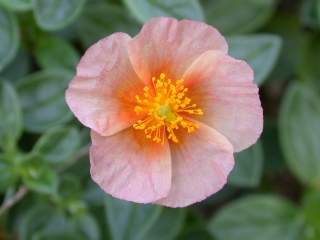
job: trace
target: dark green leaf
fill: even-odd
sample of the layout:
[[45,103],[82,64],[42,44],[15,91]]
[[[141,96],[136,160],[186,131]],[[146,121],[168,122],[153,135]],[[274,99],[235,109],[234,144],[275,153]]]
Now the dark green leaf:
[[306,42],[306,44],[302,56],[302,62],[300,65],[299,64],[301,77],[305,80],[311,80],[313,81],[320,86],[319,82],[320,76],[320,70],[319,66],[320,58],[320,33],[309,38]]
[[199,230],[197,231],[193,231],[187,232],[179,236],[180,237],[176,239],[179,240],[214,240],[207,231],[203,230]]
[[85,235],[87,240],[101,240],[99,227],[96,220],[91,215],[87,214],[83,214],[83,215],[76,219],[76,225],[77,225],[79,230],[81,231],[82,235]]
[[84,198],[86,202],[88,202],[89,205],[94,206],[103,206],[104,204],[105,198],[105,194],[91,179],[86,186],[83,198]]
[[298,211],[293,205],[283,199],[275,196],[261,195],[247,197],[236,201],[235,201],[221,209],[210,221],[208,227],[209,232],[218,240],[296,240],[300,240],[300,232],[303,224],[302,220],[298,217]]
[[305,231],[306,235],[306,240],[315,240],[320,238],[320,217],[319,219],[320,211],[320,204],[319,206],[320,200],[320,193],[318,192],[310,192],[304,196],[303,204],[303,208],[304,216],[306,222],[306,226],[307,230]]
[[43,132],[55,126],[69,121],[72,117],[71,113],[68,109],[64,99],[65,89],[67,88],[68,82],[72,79],[72,75],[68,72],[61,70],[50,70],[36,73],[21,80],[18,85],[18,90],[22,105],[24,116],[24,123],[27,130],[34,132]]
[[246,187],[257,187],[259,184],[261,179],[263,167],[263,152],[261,143],[256,143],[254,146],[241,152],[236,155],[236,162],[235,167],[232,172],[229,179],[230,184],[235,186]]
[[85,213],[86,215],[87,208],[86,203],[80,199],[82,193],[81,182],[80,182],[78,177],[74,175],[68,174],[61,175],[59,179],[59,184],[57,192],[57,194],[55,197],[55,201],[58,206],[73,217],[81,218]]
[[58,177],[54,170],[44,163],[37,157],[30,155],[25,161],[21,169],[21,173],[23,181],[23,182],[26,186],[32,190],[40,193],[49,194],[56,194],[58,186]]
[[305,0],[303,1],[302,12],[302,20],[305,25],[312,28],[319,29],[320,27],[320,20],[319,7],[320,5],[318,0]]
[[319,23],[320,21],[320,1],[318,0],[317,0],[317,4],[316,9],[317,7],[317,12]]
[[105,202],[106,208],[107,219],[109,224],[111,235],[113,240],[139,240],[144,239],[144,237],[156,221],[161,213],[161,208],[157,206],[151,205],[141,205],[119,200],[109,197],[107,197]]
[[67,175],[62,175],[60,178],[58,190],[55,200],[57,205],[66,212],[70,215],[77,218],[77,219],[82,217],[83,215],[87,213],[87,206],[85,202],[80,198],[82,194],[81,182],[77,176],[69,174],[65,174]]
[[283,172],[287,170],[287,168],[280,144],[278,126],[277,119],[273,119],[271,120],[265,119],[263,133],[261,139],[264,155],[264,170],[266,174],[275,175],[283,174]]
[[302,182],[316,187],[320,187],[320,160],[319,162],[320,150],[319,146],[320,138],[320,130],[319,126],[320,118],[320,98],[315,89],[311,85],[295,83],[288,90],[283,101],[280,113],[279,125],[280,137],[280,141],[288,166],[292,171]]
[[77,227],[73,220],[66,217],[65,214],[58,209],[54,209],[53,207],[41,204],[40,206],[36,204],[26,211],[21,220],[18,226],[19,239],[24,240],[54,240],[58,239],[65,240],[92,240],[84,235],[82,229]]
[[36,20],[38,25],[45,30],[56,30],[61,29],[72,23],[80,14],[82,10],[86,0],[33,0],[34,12]]
[[105,3],[100,3],[98,4],[90,5],[86,7],[82,16],[80,19],[78,31],[82,42],[85,47],[89,46],[95,42],[115,32],[125,32],[129,34],[134,34],[138,32],[139,26],[135,20],[130,18],[129,13],[124,9],[118,6]]
[[66,128],[55,128],[48,131],[40,138],[33,149],[33,153],[38,154],[46,161],[51,164],[55,166],[60,166],[66,164],[72,157],[76,152],[80,145],[80,136],[78,130],[74,128]]
[[53,213],[53,210],[47,206],[36,204],[31,207],[26,209],[26,210],[22,216],[18,225],[17,226],[18,233],[19,239],[24,240],[29,240],[32,238],[32,234],[36,231],[43,228],[51,217]]
[[0,74],[4,79],[8,79],[11,82],[15,82],[25,76],[29,72],[30,68],[30,58],[25,51],[21,50],[16,56],[12,62],[3,70]]
[[60,38],[54,37],[43,37],[38,39],[35,53],[36,59],[39,65],[43,68],[49,69],[50,68],[61,68],[68,69],[72,71],[75,67],[79,60],[79,55],[72,45]]
[[272,75],[269,80],[274,81],[275,85],[279,86],[280,82],[287,79],[292,79],[292,76],[296,76],[296,72],[300,65],[301,59],[301,53],[307,39],[308,39],[308,35],[304,33],[306,32],[301,28],[301,23],[299,18],[295,15],[288,12],[279,12],[274,16],[268,24],[262,31],[271,33],[281,37],[282,41],[282,50],[278,61]]
[[[247,61],[254,71],[255,75],[255,82],[259,85],[261,85],[271,72],[278,58],[280,52],[281,46],[281,39],[274,35],[259,34],[261,35],[238,36],[229,38],[230,54],[235,57]],[[268,59],[268,61],[265,60]]]
[[165,16],[169,16],[174,17],[180,19],[187,19],[202,20],[204,19],[203,12],[202,8],[198,1],[199,0],[123,0],[128,8],[136,18],[138,20],[143,23],[153,17]]
[[63,240],[76,240],[74,239],[81,240],[87,240],[86,238],[79,233],[73,232],[63,231],[53,231],[45,232],[47,231],[41,232],[37,232],[39,233],[34,234],[32,240],[58,240],[56,239]]
[[62,214],[56,213],[51,213],[51,215],[47,221],[45,226],[41,229],[37,231],[32,234],[32,240],[76,240],[100,240],[100,235],[99,230],[97,224],[95,220],[92,216],[88,214],[84,214],[81,218],[75,219],[68,218]]
[[25,171],[23,175],[23,181],[26,186],[32,190],[37,192],[40,193],[49,194],[53,194],[55,193],[58,179],[57,175],[51,170],[49,168],[28,166],[30,167],[25,169]]
[[17,22],[16,17],[11,13],[4,9],[5,8],[0,7],[0,72],[2,71],[4,67],[12,61],[15,56],[16,55],[19,43],[19,34]]
[[1,4],[7,8],[14,11],[23,11],[30,10],[32,7],[32,0],[0,0],[0,4]]
[[21,108],[20,103],[15,90],[9,83],[5,82],[0,82],[0,114],[1,118],[0,123],[0,148],[3,148],[5,150],[12,150],[20,136],[22,132],[22,121]]
[[81,193],[81,184],[77,176],[69,174],[67,174],[60,177],[60,179],[58,193],[60,198],[61,197],[65,201],[69,199],[78,200],[79,200]]
[[16,180],[16,177],[11,165],[5,158],[3,155],[0,155],[0,193],[5,191],[6,190],[14,184]]
[[204,8],[206,15],[208,23],[214,26],[225,34],[235,34],[251,32],[254,30],[259,28],[265,24],[273,14],[274,6],[274,0],[217,0],[213,1],[207,0]]
[[175,240],[178,234],[181,229],[185,219],[185,211],[182,209],[176,209],[164,208],[161,213],[159,217],[153,225],[148,231],[146,235],[145,235],[143,239],[148,240]]

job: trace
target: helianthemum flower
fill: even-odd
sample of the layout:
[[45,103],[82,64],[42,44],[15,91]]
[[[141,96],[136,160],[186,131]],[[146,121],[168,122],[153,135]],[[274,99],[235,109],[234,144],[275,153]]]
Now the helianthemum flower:
[[124,33],[115,33],[99,41],[88,49],[77,67],[77,72],[66,93],[66,99],[70,108],[81,122],[91,129],[92,145],[90,151],[91,173],[93,180],[106,192],[118,198],[141,203],[154,203],[172,207],[183,207],[202,200],[221,189],[234,165],[233,153],[244,149],[255,143],[262,131],[263,117],[257,87],[253,81],[253,71],[245,62],[228,56],[228,47],[226,41],[216,29],[203,23],[187,20],[178,21],[172,18],[161,17],[152,19],[144,25],[140,33],[134,39]]

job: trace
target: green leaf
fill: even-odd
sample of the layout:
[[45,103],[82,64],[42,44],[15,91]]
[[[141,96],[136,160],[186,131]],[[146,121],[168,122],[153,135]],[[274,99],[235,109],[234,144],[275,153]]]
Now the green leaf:
[[68,173],[69,174],[63,175],[60,178],[57,196],[56,196],[55,200],[57,204],[60,208],[65,210],[69,214],[72,216],[77,217],[82,217],[85,213],[86,215],[87,208],[86,204],[81,198],[82,191],[81,184],[79,177],[75,175],[72,175]]
[[177,240],[214,240],[209,234],[207,231],[191,231],[193,232],[188,232],[185,234],[179,237]]
[[95,218],[88,214],[83,214],[83,215],[76,219],[76,225],[77,225],[79,230],[81,231],[82,235],[85,235],[87,240],[99,240],[101,239],[99,227],[97,222]]
[[25,51],[22,50],[21,49],[11,63],[7,66],[5,68],[0,74],[4,79],[8,79],[10,82],[14,83],[18,80],[25,76],[30,70],[31,65],[30,60],[30,58]]
[[32,238],[32,233],[44,227],[53,214],[52,208],[48,208],[50,207],[40,204],[42,205],[36,204],[34,205],[33,205],[29,208],[25,209],[25,211],[22,215],[18,225],[17,226],[17,230],[19,238],[18,239],[24,240],[28,240]]
[[237,200],[227,205],[218,212],[210,221],[208,227],[209,232],[218,240],[296,240],[300,240],[300,232],[303,225],[302,221],[298,216],[298,210],[289,202],[276,196],[266,195],[254,195]]
[[75,240],[73,239],[82,240],[95,240],[95,238],[89,238],[84,232],[81,228],[79,224],[76,223],[74,219],[68,218],[60,209],[56,209],[51,206],[46,205],[42,204],[36,204],[27,209],[27,210],[22,216],[20,221],[18,225],[18,229],[19,239],[24,240],[45,240],[54,240],[58,239],[65,240]]
[[14,184],[17,179],[12,168],[11,164],[7,161],[3,155],[0,155],[0,193],[5,191]]
[[159,217],[153,225],[148,231],[146,235],[145,235],[143,239],[148,240],[175,240],[178,234],[181,229],[185,219],[185,213],[184,209],[176,209],[164,208],[161,213]]
[[318,0],[317,1],[317,7],[316,5],[317,10],[318,20],[320,24],[320,1]]
[[180,19],[191,19],[203,21],[204,20],[203,11],[201,6],[198,0],[123,0],[125,4],[139,22],[143,23],[153,17],[165,16],[169,16],[174,17]]
[[21,100],[24,117],[24,124],[27,130],[34,132],[43,132],[53,127],[67,122],[72,118],[72,114],[68,109],[64,99],[65,89],[67,88],[68,82],[72,79],[72,75],[68,72],[61,70],[47,70],[45,71],[39,72],[29,76],[19,81],[18,88],[18,92]]
[[81,188],[81,183],[79,182],[79,178],[75,175],[67,174],[60,177],[59,187],[58,191],[59,197],[63,198],[65,200],[70,199],[75,200],[79,200],[81,193],[82,189]]
[[282,41],[282,47],[279,59],[275,67],[271,76],[270,75],[270,80],[274,82],[275,85],[283,84],[284,80],[291,79],[296,76],[296,72],[299,67],[301,63],[301,53],[307,39],[308,39],[308,35],[301,26],[301,21],[297,15],[290,12],[284,11],[278,11],[276,15],[271,19],[267,26],[262,29],[262,31],[274,34],[281,37]]
[[144,239],[144,236],[157,220],[161,212],[161,208],[157,206],[151,205],[141,205],[119,200],[107,196],[105,203],[106,207],[106,213],[112,238],[114,240],[139,240]]
[[2,71],[4,67],[10,63],[16,55],[19,43],[19,35],[18,26],[16,18],[13,14],[6,10],[0,7],[0,62],[0,72]]
[[287,168],[280,144],[278,127],[278,123],[276,118],[272,118],[274,119],[265,119],[263,132],[260,142],[261,140],[263,148],[264,156],[264,171],[267,175],[278,176],[282,176],[284,171],[287,171]]
[[84,11],[79,21],[79,25],[78,30],[80,38],[84,46],[87,47],[99,40],[115,32],[125,32],[129,34],[133,35],[137,33],[139,29],[139,24],[135,20],[130,17],[128,12],[124,9],[118,6],[105,3],[100,3],[87,6]]
[[[259,34],[260,35],[238,36],[229,38],[230,54],[235,57],[247,61],[254,71],[255,75],[255,81],[259,86],[263,83],[271,72],[278,58],[281,48],[281,39],[275,35]],[[268,59],[268,61],[265,60]]]
[[22,132],[22,121],[21,108],[19,100],[15,90],[9,83],[5,82],[0,82],[0,114],[1,118],[0,123],[0,147],[10,152],[15,145],[19,138]]
[[43,159],[49,163],[54,166],[62,166],[70,161],[73,156],[78,149],[80,145],[80,135],[77,129],[73,128],[59,127],[60,128],[55,128],[48,131],[43,135],[41,137],[38,141],[34,147],[33,152],[35,154],[39,154]]
[[105,197],[105,193],[91,180],[87,182],[83,196],[83,199],[91,206],[103,206],[104,204]]
[[246,187],[257,187],[259,184],[261,179],[263,167],[263,152],[261,143],[256,143],[255,145],[237,154],[236,155],[236,162],[235,167],[231,174],[229,179],[229,183],[235,186]]
[[285,156],[285,158],[289,167],[299,180],[306,184],[316,187],[320,187],[320,160],[319,162],[320,150],[319,146],[320,138],[320,130],[319,126],[320,118],[320,105],[319,107],[320,98],[313,86],[306,84],[293,83],[288,90],[283,101],[280,112],[279,126],[281,146]]
[[305,80],[311,80],[313,81],[320,86],[319,82],[320,72],[319,64],[320,58],[320,35],[318,34],[309,38],[306,42],[306,43],[302,56],[302,61],[299,67],[301,77]]
[[63,240],[75,240],[73,239],[82,240],[87,240],[79,233],[74,232],[70,232],[62,230],[63,231],[53,231],[45,232],[47,231],[41,232],[37,232],[39,233],[34,234],[32,240],[58,240],[56,239]]
[[304,24],[305,25],[312,28],[319,29],[320,27],[320,20],[319,7],[320,5],[318,0],[305,0],[303,1],[302,10],[302,15],[301,13],[302,20]]
[[78,53],[74,48],[74,47],[67,42],[60,38],[47,36],[39,38],[37,44],[35,52],[35,56],[38,63],[42,68],[50,69],[51,68],[63,68],[68,70],[73,70],[78,62],[80,57]]
[[318,192],[310,192],[305,195],[303,201],[303,211],[306,224],[306,229],[305,233],[306,235],[305,239],[308,240],[315,240],[320,238],[320,217],[319,219],[320,211],[320,204],[319,206],[320,198],[320,193]]
[[29,155],[23,164],[21,168],[21,172],[23,183],[30,189],[39,193],[50,194],[56,194],[58,186],[58,177],[54,170],[44,163],[37,156]]
[[213,1],[207,0],[204,6],[207,22],[215,27],[227,35],[251,32],[261,27],[269,20],[273,13],[275,5],[273,0],[217,0]]
[[35,18],[37,23],[42,29],[50,31],[61,29],[65,27],[75,21],[80,14],[85,4],[85,0],[33,0],[33,6]]
[[32,9],[32,0],[0,0],[0,5],[2,5],[7,8],[14,11],[24,11]]
[[100,234],[98,226],[95,219],[91,215],[87,214],[83,215],[80,219],[70,219],[63,215],[59,215],[55,213],[53,213],[48,222],[44,228],[32,234],[32,240],[76,240],[74,239],[81,240],[100,240]]

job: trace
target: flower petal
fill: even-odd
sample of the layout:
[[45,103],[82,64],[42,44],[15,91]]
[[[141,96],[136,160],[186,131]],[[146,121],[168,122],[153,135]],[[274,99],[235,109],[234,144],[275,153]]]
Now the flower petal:
[[155,203],[159,204],[171,207],[184,207],[204,199],[220,190],[225,184],[227,180],[227,177],[234,165],[233,150],[232,146],[227,139],[215,130],[199,122],[199,129],[190,134],[184,133],[184,136],[179,136],[179,139],[183,139],[181,143],[170,145],[172,162],[172,185],[169,194],[164,198]]
[[167,17],[159,17],[152,19],[145,24],[139,34],[129,43],[128,50],[130,59],[135,70],[140,77],[146,81],[150,81],[151,77],[158,76],[162,72],[166,74],[170,78],[174,80],[180,79],[187,68],[198,56],[208,50],[218,50],[226,53],[228,48],[227,43],[221,34],[213,27],[201,22],[186,20],[178,21],[175,19]]
[[127,52],[127,45],[131,38],[127,34],[121,33],[117,33],[101,40],[88,49],[78,65],[76,77],[72,80],[66,93],[66,100],[71,110],[84,125],[105,136],[113,134],[133,124],[137,119],[137,115],[133,112],[135,95],[141,92],[144,85],[135,73],[130,63]]
[[185,84],[189,89],[189,95],[191,99],[201,107],[204,112],[201,121],[214,128],[228,138],[233,145],[235,151],[240,151],[255,143],[261,134],[263,127],[263,113],[257,87],[253,80],[253,72],[249,65],[243,61],[235,59],[225,54],[215,51],[208,51],[198,58],[187,71],[183,77]]
[[170,189],[171,183],[171,164],[170,151],[167,140],[164,145],[155,143],[146,139],[143,132],[129,128],[109,137],[104,137],[92,132],[92,145],[90,151],[91,175],[94,181],[106,192],[117,198],[140,203],[148,203],[164,197]]

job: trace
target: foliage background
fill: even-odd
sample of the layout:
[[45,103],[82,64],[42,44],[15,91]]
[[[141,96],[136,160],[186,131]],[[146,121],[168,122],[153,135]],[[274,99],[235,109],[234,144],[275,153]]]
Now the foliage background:
[[[0,239],[44,240],[57,239],[97,240],[102,239],[125,240],[213,240],[320,240],[320,83],[320,0],[122,0],[0,0],[0,205]],[[219,29],[229,39],[231,55],[249,61],[255,72],[255,80],[261,88],[260,92],[264,109],[265,123],[263,135],[257,144],[236,156],[237,162],[228,184],[222,191],[203,202],[184,209],[170,209],[149,205],[138,205],[113,199],[105,195],[90,179],[87,153],[89,141],[88,130],[81,127],[68,110],[64,101],[64,91],[73,74],[80,57],[88,46],[99,39],[115,31],[123,31],[134,35],[148,18],[164,15],[205,21]]]

